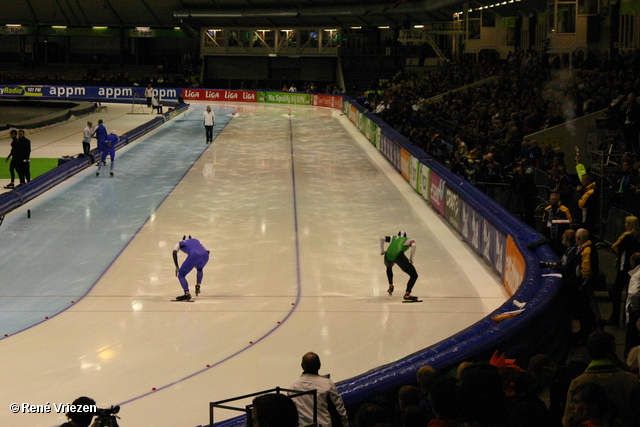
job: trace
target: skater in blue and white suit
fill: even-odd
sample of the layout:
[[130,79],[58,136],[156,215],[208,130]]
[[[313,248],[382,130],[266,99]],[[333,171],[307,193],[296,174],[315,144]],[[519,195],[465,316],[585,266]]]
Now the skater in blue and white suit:
[[[176,275],[184,291],[183,295],[176,297],[177,301],[187,301],[191,299],[188,283],[185,276],[195,267],[197,270],[197,283],[195,289],[196,297],[200,292],[200,287],[203,277],[203,270],[209,259],[209,251],[201,244],[199,240],[193,238],[189,235],[183,237],[183,240],[177,243],[173,251],[173,255],[176,271]],[[182,266],[178,266],[178,259],[177,254],[179,250],[188,255]]]

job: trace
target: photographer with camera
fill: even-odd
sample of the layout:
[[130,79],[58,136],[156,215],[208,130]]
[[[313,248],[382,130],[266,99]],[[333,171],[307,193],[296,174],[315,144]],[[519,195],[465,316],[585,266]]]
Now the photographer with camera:
[[[69,421],[64,423],[59,427],[90,427],[93,416],[96,414],[92,411],[85,411],[81,412],[71,412],[65,413]],[[77,407],[96,406],[96,402],[92,399],[86,396],[82,396],[74,400],[72,404],[73,407]]]
[[[121,406],[112,406],[108,409],[97,408],[95,400],[85,396],[81,396],[72,402],[71,409],[79,408],[74,412],[69,411],[66,415],[69,421],[59,426],[62,427],[118,427],[117,418],[120,418],[116,415],[119,411]],[[96,418],[92,425],[91,423],[94,415]],[[86,410],[90,408],[94,410]]]

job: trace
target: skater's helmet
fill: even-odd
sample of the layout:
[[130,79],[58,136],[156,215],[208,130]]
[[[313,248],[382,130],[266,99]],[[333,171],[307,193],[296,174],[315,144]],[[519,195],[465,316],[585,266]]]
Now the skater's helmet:
[[398,234],[398,236],[405,237],[407,237],[407,235],[405,231],[399,231]]

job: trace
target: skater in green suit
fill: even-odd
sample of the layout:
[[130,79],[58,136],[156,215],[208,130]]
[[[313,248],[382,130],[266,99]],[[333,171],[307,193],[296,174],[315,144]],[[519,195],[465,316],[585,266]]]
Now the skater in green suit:
[[[413,258],[416,248],[416,244],[414,240],[407,237],[405,231],[401,231],[395,236],[380,236],[380,252],[384,257],[384,263],[386,267],[386,272],[389,284],[388,292],[391,296],[394,290],[393,279],[393,273],[392,269],[395,263],[406,273],[410,276],[404,296],[404,300],[409,301],[417,301],[417,297],[411,295],[412,289],[418,277],[415,267],[413,265]],[[410,249],[409,258],[404,253]],[[389,243],[385,252],[384,243]]]

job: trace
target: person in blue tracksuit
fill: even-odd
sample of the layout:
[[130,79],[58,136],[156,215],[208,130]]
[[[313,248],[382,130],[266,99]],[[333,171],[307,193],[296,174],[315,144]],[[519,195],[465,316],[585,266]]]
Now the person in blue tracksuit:
[[106,128],[103,124],[103,120],[101,118],[98,122],[98,126],[94,130],[92,136],[97,139],[98,159],[99,164],[100,160],[103,150],[103,143],[107,136],[107,132]]
[[[173,258],[176,270],[176,275],[184,291],[183,295],[176,297],[177,301],[187,301],[191,300],[191,296],[188,283],[185,276],[195,268],[197,271],[195,291],[197,297],[200,292],[200,288],[203,277],[203,270],[209,259],[209,251],[196,239],[189,236],[183,236],[183,240],[177,243],[173,251]],[[178,265],[178,251],[184,252],[188,256],[181,266]]]
[[110,158],[110,176],[113,177],[114,176],[113,167],[114,169],[115,151],[116,147],[119,141],[119,139],[115,130],[112,130],[109,135],[107,135],[103,142],[103,149],[101,159],[98,166],[98,171],[96,172],[96,176],[99,176],[102,166],[106,164],[106,159],[109,154]]

